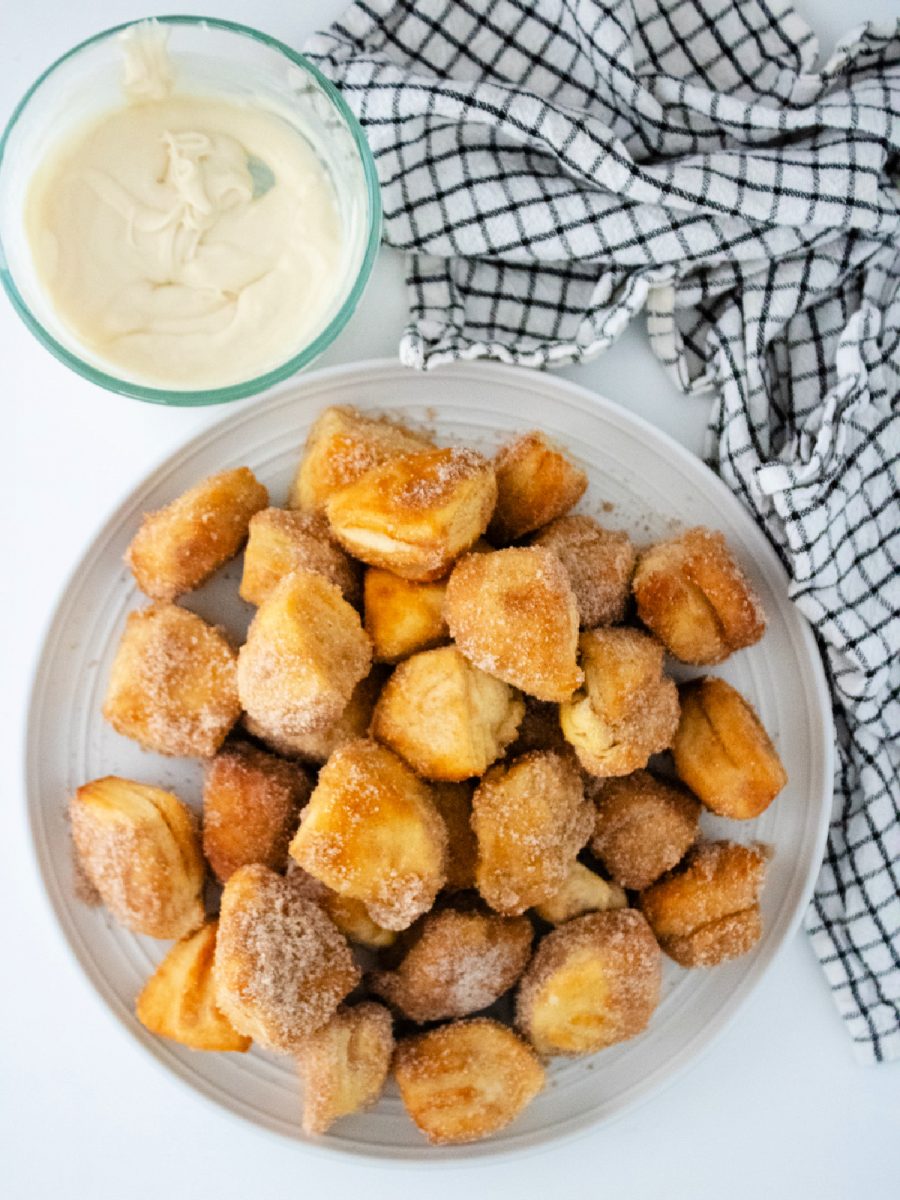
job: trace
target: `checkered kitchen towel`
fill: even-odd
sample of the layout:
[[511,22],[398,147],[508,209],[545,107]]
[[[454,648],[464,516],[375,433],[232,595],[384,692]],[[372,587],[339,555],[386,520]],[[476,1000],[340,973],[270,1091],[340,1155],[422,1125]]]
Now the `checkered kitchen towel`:
[[643,308],[654,349],[685,393],[715,389],[709,459],[764,525],[790,571],[792,596],[818,631],[833,691],[839,753],[829,850],[806,925],[851,1034],[865,1062],[900,1057],[900,265],[900,196],[891,175],[900,169],[900,24],[862,27],[844,39],[818,74],[816,40],[797,14],[779,0],[360,0],[305,49],[340,87],[366,129],[383,187],[386,241],[409,252],[411,319],[400,348],[406,363],[427,367],[457,358],[491,357],[532,366],[571,363],[598,354]]

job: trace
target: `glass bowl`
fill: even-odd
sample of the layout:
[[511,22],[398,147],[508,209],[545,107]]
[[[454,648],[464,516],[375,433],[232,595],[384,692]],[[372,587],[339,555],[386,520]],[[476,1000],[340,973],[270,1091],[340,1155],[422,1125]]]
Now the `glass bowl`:
[[109,390],[149,402],[175,406],[203,406],[254,395],[298,372],[322,353],[344,327],[361,298],[377,252],[381,229],[381,203],[374,161],[359,124],[334,86],[304,57],[264,33],[234,22],[208,17],[174,15],[155,18],[168,32],[168,49],[180,93],[211,94],[233,100],[260,100],[293,125],[314,149],[333,181],[344,233],[343,278],[317,328],[286,359],[264,373],[223,386],[186,390],[157,387],[115,372],[60,321],[37,275],[25,232],[25,201],[34,172],[58,142],[121,103],[122,50],[117,37],[135,21],[107,29],[74,47],[43,72],[16,107],[0,140],[0,279],[16,311],[43,345],[74,371]]

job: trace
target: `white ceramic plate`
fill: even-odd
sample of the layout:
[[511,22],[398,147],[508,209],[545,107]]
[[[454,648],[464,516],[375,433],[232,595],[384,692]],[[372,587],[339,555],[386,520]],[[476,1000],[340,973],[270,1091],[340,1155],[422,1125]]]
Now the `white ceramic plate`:
[[[787,766],[790,782],[766,815],[751,824],[706,820],[706,828],[743,840],[764,839],[776,848],[763,899],[765,933],[754,953],[717,970],[686,972],[666,962],[663,1002],[644,1035],[587,1059],[554,1063],[547,1088],[515,1124],[490,1141],[463,1148],[429,1149],[409,1122],[393,1089],[373,1111],[340,1122],[329,1136],[310,1144],[346,1153],[396,1159],[469,1159],[533,1147],[605,1122],[662,1087],[698,1056],[743,1004],[801,918],[821,860],[830,805],[832,731],[825,680],[812,636],[787,596],[785,575],[772,548],[739,503],[705,466],[666,436],[621,409],[553,376],[495,365],[465,364],[419,376],[393,363],[371,363],[313,373],[254,406],[231,414],[176,453],[131,493],[96,537],[68,584],[48,633],[34,683],[27,746],[27,794],[35,846],[46,889],[66,938],[102,998],[150,1052],[185,1082],[232,1113],[301,1141],[299,1089],[290,1062],[254,1049],[248,1055],[198,1053],[147,1034],[133,1016],[133,1000],[167,945],[129,933],[75,899],[65,800],[81,782],[111,772],[165,786],[195,805],[200,795],[200,765],[147,754],[109,729],[100,713],[109,666],[127,611],[144,603],[121,559],[143,511],[158,508],[199,479],[221,469],[248,464],[270,489],[274,504],[282,502],[309,426],[323,406],[350,403],[434,428],[441,438],[492,449],[512,432],[537,426],[564,444],[591,478],[587,500],[580,507],[643,542],[688,524],[705,523],[722,529],[761,594],[770,623],[764,641],[716,669],[755,703]],[[185,603],[241,633],[250,610],[236,598],[239,559]],[[109,1096],[111,1111],[123,1099]]]

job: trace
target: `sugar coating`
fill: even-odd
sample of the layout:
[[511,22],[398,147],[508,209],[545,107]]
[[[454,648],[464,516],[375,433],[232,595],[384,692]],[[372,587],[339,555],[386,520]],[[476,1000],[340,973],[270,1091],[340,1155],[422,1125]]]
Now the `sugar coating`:
[[391,1015],[381,1004],[365,1002],[351,1007],[341,1007],[328,1023],[305,1039],[297,1051],[297,1064],[303,1083],[303,1126],[305,1133],[322,1134],[339,1118],[369,1107],[381,1094],[389,1071],[394,1045]]
[[[591,913],[577,917],[544,936],[520,984],[516,1008],[516,1023],[540,1052],[551,1054],[588,1053],[636,1035],[645,1028],[659,1001],[661,982],[661,953],[646,920],[635,908]],[[584,987],[584,979],[590,980],[591,986]]]
[[568,700],[583,678],[577,663],[578,609],[566,571],[555,554],[538,546],[468,555],[457,564],[449,579],[444,610],[451,634],[459,648],[477,667],[544,701]]
[[587,628],[617,623],[624,620],[636,558],[634,546],[626,533],[606,529],[592,518],[583,515],[561,517],[549,524],[537,534],[532,543],[554,552],[560,559],[567,573],[578,607],[581,627]]
[[533,932],[530,922],[525,917],[507,918],[476,912],[465,912],[448,909],[426,915],[418,932],[418,938],[394,971],[375,972],[369,979],[371,988],[412,1020],[422,1022],[467,1016],[491,1005],[515,984],[529,961]]
[[219,1005],[236,1029],[271,1049],[293,1052],[305,1037],[322,1026],[335,1012],[340,1002],[358,983],[360,974],[345,939],[317,904],[306,898],[287,880],[259,863],[241,868],[230,877],[223,892],[215,960],[216,997]]
[[676,865],[696,840],[699,832],[700,804],[686,789],[657,777],[644,769],[622,778],[592,781],[586,790],[596,806],[596,819],[590,847],[615,881],[628,889],[642,890]]
[[560,516],[575,504],[587,488],[587,476],[539,431],[531,431],[520,436],[501,448],[494,461],[498,485],[498,498],[490,529],[491,538],[504,546]]
[[207,757],[216,752],[240,714],[236,674],[236,653],[222,632],[188,610],[173,604],[159,603],[130,613],[111,669],[103,713],[115,730],[162,754]]
[[249,539],[245,552],[240,594],[248,602],[259,605],[281,578],[295,570],[308,570],[322,575],[341,590],[342,595],[350,604],[356,604],[360,597],[360,570],[333,539],[328,523],[323,514],[273,508],[267,508],[254,515],[249,524]]

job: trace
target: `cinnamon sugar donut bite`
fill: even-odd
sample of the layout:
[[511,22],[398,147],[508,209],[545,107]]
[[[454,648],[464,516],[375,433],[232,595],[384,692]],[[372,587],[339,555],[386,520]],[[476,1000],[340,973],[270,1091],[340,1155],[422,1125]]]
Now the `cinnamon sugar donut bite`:
[[645,918],[634,909],[623,908],[615,911],[597,912],[577,917],[549,933],[541,942],[521,982],[517,999],[516,1022],[538,1052],[545,1055],[586,1055],[643,1032],[659,1002],[661,985],[661,953]]
[[262,863],[277,871],[284,871],[288,860],[288,847],[299,820],[299,813],[311,793],[310,781],[303,769],[245,743],[235,742],[227,745],[206,765],[203,790],[203,850],[216,876],[223,884],[238,867],[253,863]]
[[72,834],[81,869],[115,920],[131,931],[160,939],[179,938],[195,930],[204,920],[202,894],[205,872],[196,821],[191,811],[177,796],[161,789],[116,776],[106,776],[79,787],[68,805]]
[[597,777],[620,776],[645,767],[651,756],[670,747],[678,721],[678,698],[675,684],[663,674],[663,647],[656,640],[630,627],[596,628],[581,635],[580,643],[585,685],[570,701],[560,706],[560,723],[566,739],[573,746],[583,770]]
[[360,570],[335,542],[324,515],[270,507],[256,513],[250,521],[239,594],[248,603],[259,606],[283,577],[296,570],[308,570],[320,574],[337,586],[349,604],[356,604],[360,597]]
[[449,639],[449,632],[442,611],[446,587],[444,582],[421,583],[405,580],[387,570],[371,567],[366,572],[364,582],[365,628],[373,643],[375,661],[397,662],[416,652],[434,647]]
[[734,651],[758,642],[765,630],[765,619],[759,598],[719,532],[698,526],[673,539],[659,543],[641,554],[634,577],[633,588],[640,618],[662,641],[673,656],[687,663],[702,665],[720,663]]
[[566,571],[575,596],[582,627],[587,628],[618,623],[624,619],[636,557],[634,546],[626,533],[607,529],[589,516],[573,515],[559,518],[548,525],[531,541],[533,545],[542,546],[558,555]]
[[161,510],[145,515],[138,531],[127,549],[125,557],[141,590],[154,600],[169,601],[198,587],[226,562],[237,554],[246,539],[251,517],[268,504],[268,493],[246,466],[214,475],[196,485]]
[[496,482],[490,462],[473,450],[461,448],[427,450],[397,458],[371,470],[330,497],[325,508],[334,536],[348,552],[369,565],[384,568],[410,581],[436,581],[447,573],[455,559],[472,546],[485,531],[496,501]]
[[403,1103],[414,1123],[433,1145],[460,1144],[487,1138],[512,1122],[542,1089],[545,1076],[540,1061],[528,1045],[511,1029],[492,1019],[481,1017],[452,1023],[400,1041],[394,1056],[394,1073]]
[[642,909],[664,952],[684,967],[710,967],[747,953],[759,940],[762,930],[759,897],[764,881],[768,853],[763,846],[745,846],[726,841],[700,843],[693,849],[678,869],[643,892],[640,899]]
[[333,752],[341,746],[368,733],[376,701],[385,680],[385,670],[377,666],[357,684],[341,714],[335,719],[322,726],[304,733],[287,733],[282,729],[272,728],[255,717],[245,714],[242,722],[247,732],[283,757],[314,765],[324,764]]
[[297,1051],[296,1059],[303,1086],[303,1130],[309,1134],[324,1134],[336,1120],[370,1107],[380,1097],[389,1072],[394,1046],[391,1016],[381,1004],[365,1002],[354,1006],[340,1008],[327,1024],[305,1039]]
[[446,877],[447,832],[426,786],[394,753],[373,741],[362,738],[337,750],[320,771],[318,782],[291,845],[290,854],[302,868],[340,894],[361,900],[374,920],[387,929],[404,929],[430,908]]
[[212,970],[218,921],[207,921],[200,929],[177,942],[158,966],[138,996],[135,1010],[138,1020],[152,1033],[166,1037],[197,1050],[244,1052],[251,1046],[251,1038],[237,1032],[216,1004]]
[[567,701],[583,679],[577,663],[578,629],[578,610],[567,573],[555,554],[539,546],[468,555],[458,564],[449,578],[444,610],[451,634],[460,650],[476,666],[542,701]]
[[585,492],[588,483],[586,475],[539,431],[532,431],[518,437],[500,449],[494,459],[498,488],[497,504],[490,524],[490,537],[496,544],[505,545],[545,525],[569,510]]
[[215,753],[240,715],[236,673],[236,652],[223,634],[194,613],[176,605],[160,603],[129,613],[111,669],[102,714],[117,732],[133,739],[146,749],[170,756],[207,757]]
[[345,601],[338,588],[318,573],[302,570],[284,577],[267,596],[251,622],[246,642],[239,652],[237,678],[241,702],[251,718],[277,737],[289,738],[323,728],[339,718],[359,681],[368,673],[371,665],[371,644],[363,630],[358,613]]
[[467,1016],[490,1006],[517,982],[529,961],[533,932],[531,924],[526,917],[508,918],[474,911],[468,912],[447,909],[424,916],[417,938],[394,971],[376,971],[368,978],[371,989],[411,1020],[420,1023]]
[[718,678],[707,677],[687,684],[680,689],[681,717],[672,747],[677,774],[699,798],[705,807],[718,815],[735,819],[752,819],[764,812],[787,782],[787,775],[773,744],[752,706],[730,685]]
[[310,430],[302,458],[290,490],[289,507],[307,512],[322,511],[329,497],[339,489],[352,483],[367,471],[400,455],[431,448],[434,444],[427,438],[388,418],[366,416],[351,407],[330,407],[321,413]]
[[297,1051],[305,1038],[326,1023],[335,1013],[339,1004],[359,982],[360,974],[346,941],[319,906],[302,896],[292,883],[261,864],[243,866],[230,877],[223,890],[214,962],[216,1002],[235,1029],[267,1048],[288,1053]]
[[509,764],[499,764],[486,773],[474,793],[472,823],[478,843],[477,888],[486,902],[497,912],[514,916],[552,899],[564,885],[579,851],[589,838],[593,822],[593,809],[585,798],[580,773],[569,757],[553,752],[532,751]]
[[596,804],[596,817],[590,848],[612,878],[624,887],[635,890],[647,888],[666,872],[676,866],[698,838],[701,804],[685,789],[643,769],[623,777],[596,781],[589,794]]
[[523,702],[507,684],[472,665],[453,645],[415,654],[398,666],[386,684],[375,707],[371,733],[394,750],[420,774],[429,779],[456,782],[481,774],[514,738],[523,712]]

